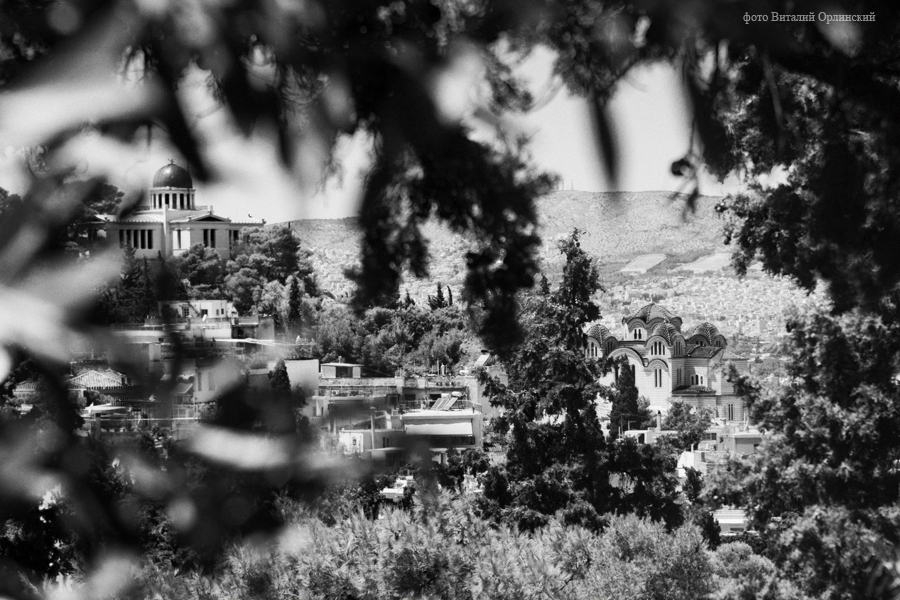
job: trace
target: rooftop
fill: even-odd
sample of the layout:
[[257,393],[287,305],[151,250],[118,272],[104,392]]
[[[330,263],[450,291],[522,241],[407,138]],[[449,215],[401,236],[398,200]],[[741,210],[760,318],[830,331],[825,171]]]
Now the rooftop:
[[154,188],[166,187],[171,188],[183,188],[188,189],[193,188],[192,178],[186,169],[175,164],[171,159],[170,163],[158,170],[153,179],[152,184]]

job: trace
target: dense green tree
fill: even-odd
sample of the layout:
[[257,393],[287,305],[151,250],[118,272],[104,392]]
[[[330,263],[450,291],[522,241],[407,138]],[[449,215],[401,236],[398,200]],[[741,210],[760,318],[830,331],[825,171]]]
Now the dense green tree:
[[102,323],[138,323],[158,312],[157,303],[157,282],[150,264],[147,260],[140,261],[135,258],[135,249],[127,246],[124,251],[124,259],[120,274],[114,284],[102,286],[99,290],[99,302],[94,316]]
[[616,439],[620,432],[633,428],[640,428],[649,423],[652,418],[646,400],[639,397],[639,393],[634,380],[634,374],[625,360],[617,366],[618,374],[615,393],[611,397],[612,406],[609,417],[610,421],[609,429],[610,439]]
[[787,370],[791,383],[783,387],[762,387],[743,379],[737,387],[748,403],[751,419],[767,434],[758,454],[714,472],[710,495],[721,502],[746,507],[754,525],[768,540],[768,553],[782,572],[809,594],[829,598],[855,598],[875,596],[871,586],[878,579],[896,580],[897,573],[889,561],[883,562],[886,551],[900,543],[897,534],[900,517],[897,508],[900,480],[896,466],[900,448],[893,433],[900,424],[895,364],[899,354],[897,321],[856,312],[840,317],[813,312],[790,320],[793,354]]
[[286,329],[292,333],[299,330],[302,325],[302,297],[299,284],[299,279],[295,276],[291,276],[289,280],[287,304],[288,308],[286,322]]
[[264,287],[267,283],[262,274],[264,259],[262,255],[253,255],[241,254],[228,261],[227,266],[228,273],[225,277],[224,282],[225,289],[239,314],[252,314],[256,309],[260,300]]
[[287,304],[276,297],[275,282],[280,286],[289,285],[289,278],[294,277],[303,281],[305,294],[317,293],[313,271],[306,252],[300,247],[300,243],[293,231],[287,227],[253,228],[242,232],[241,242],[234,247],[231,260],[226,262],[224,286],[239,313],[248,314],[261,311],[266,314],[281,315],[281,323],[285,322],[288,310],[282,310]]
[[432,310],[436,310],[447,307],[448,305],[447,301],[444,296],[442,284],[439,281],[436,285],[436,292],[434,296],[428,296],[428,302],[429,306]]
[[712,412],[708,409],[697,409],[682,401],[672,401],[662,423],[662,430],[673,430],[677,432],[671,440],[674,449],[680,452],[690,450],[703,439],[703,434],[712,425]]
[[221,298],[223,293],[223,263],[215,249],[207,247],[199,243],[191,247],[188,251],[173,258],[169,262],[169,266],[176,275],[189,283],[188,294],[191,299],[214,298]]
[[[289,227],[272,227],[270,228],[251,228],[242,231],[240,241],[233,249],[233,257],[246,256],[252,257],[252,261],[261,278],[266,281],[272,281],[276,280],[284,284],[289,276],[297,276],[304,278],[312,272],[308,264],[304,264],[301,260],[302,253],[299,240]],[[228,272],[233,271],[229,265]]]
[[541,295],[545,296],[549,296],[551,292],[550,283],[546,276],[542,273],[539,285],[539,291]]
[[399,370],[410,372],[425,373],[442,365],[450,371],[462,363],[476,343],[466,313],[454,306],[436,310],[423,309],[414,305],[395,309],[373,308],[366,311],[361,318],[353,314],[344,305],[330,305],[317,315],[318,346],[320,359],[329,361],[339,359],[360,362],[373,372],[392,377]]
[[271,389],[271,401],[268,410],[270,414],[266,415],[266,421],[269,425],[269,430],[277,432],[296,432],[296,418],[293,403],[294,396],[284,360],[280,359],[268,374],[269,382]]
[[495,429],[509,438],[505,467],[489,470],[486,474],[484,510],[531,530],[547,522],[548,516],[562,510],[567,521],[600,528],[605,513],[630,512],[665,520],[670,526],[677,526],[682,518],[677,502],[674,460],[649,445],[638,445],[632,440],[607,442],[595,410],[598,394],[611,394],[597,383],[601,373],[599,363],[584,356],[583,325],[600,317],[599,309],[592,299],[599,286],[597,267],[580,247],[578,230],[558,245],[566,260],[561,283],[549,296],[533,296],[527,337],[505,364],[509,378],[507,387],[490,381],[487,390],[492,404],[502,406],[506,411],[496,419]]
[[793,354],[789,369],[790,385],[766,389],[743,379],[738,388],[748,402],[751,419],[767,434],[758,454],[715,472],[710,494],[722,502],[746,507],[753,524],[769,539],[769,557],[808,594],[831,599],[873,597],[871,585],[879,576],[896,577],[889,562],[881,564],[887,548],[898,547],[900,478],[896,467],[900,448],[894,432],[900,425],[900,392],[895,376],[900,347],[898,321],[856,313],[838,317],[814,313],[793,318],[790,323]]

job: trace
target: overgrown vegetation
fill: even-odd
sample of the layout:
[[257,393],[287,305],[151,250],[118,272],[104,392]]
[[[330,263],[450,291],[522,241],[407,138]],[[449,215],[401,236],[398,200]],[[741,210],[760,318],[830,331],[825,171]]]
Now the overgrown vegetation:
[[386,506],[379,519],[368,519],[359,504],[348,506],[342,519],[322,521],[317,514],[287,501],[279,507],[288,514],[288,526],[274,546],[235,545],[212,578],[183,574],[170,567],[144,567],[139,576],[141,597],[331,598],[517,598],[651,598],[660,600],[746,597],[795,598],[797,590],[777,576],[772,562],[752,553],[748,545],[740,542],[724,544],[714,551],[707,549],[698,529],[689,525],[669,533],[660,523],[632,516],[613,516],[602,533],[567,524],[559,517],[551,517],[545,527],[530,535],[506,526],[498,527],[473,515],[472,498],[443,494],[417,501],[410,511]]

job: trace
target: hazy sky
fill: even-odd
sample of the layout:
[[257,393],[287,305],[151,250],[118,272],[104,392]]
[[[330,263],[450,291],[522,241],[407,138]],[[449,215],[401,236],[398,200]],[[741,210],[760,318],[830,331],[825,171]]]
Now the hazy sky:
[[[280,167],[269,132],[262,129],[249,139],[236,134],[224,111],[207,94],[204,74],[196,71],[180,87],[184,102],[196,116],[193,124],[209,150],[211,161],[224,178],[215,185],[198,184],[197,204],[213,204],[217,212],[234,219],[263,218],[270,222],[301,218],[340,218],[354,215],[367,159],[367,142],[363,135],[339,141],[339,155],[343,157],[340,176],[332,178],[322,187],[319,180],[323,165],[312,137],[300,156],[310,157],[295,174]],[[634,70],[619,86],[609,108],[620,149],[621,172],[618,191],[677,190],[683,182],[670,174],[670,164],[685,154],[689,144],[690,127],[685,98],[675,70],[666,64]],[[520,73],[529,79],[532,92],[547,103],[529,115],[512,119],[510,125],[531,136],[533,156],[538,167],[560,174],[565,188],[587,191],[607,191],[612,189],[604,176],[599,151],[595,146],[587,104],[560,89],[551,97],[546,90],[559,88],[552,75],[552,56],[549,51],[537,51],[523,66]],[[81,158],[82,175],[104,174],[121,187],[148,185],[155,171],[177,155],[160,140],[136,148],[103,140],[97,137],[82,139],[70,149]],[[17,193],[23,191],[27,180],[14,167],[21,152],[7,147],[0,155],[0,186]],[[734,183],[723,187],[705,177],[700,189],[703,194],[718,195],[734,189]],[[450,78],[443,84],[465,89],[470,85],[464,72],[462,77]]]
[[[560,90],[548,104],[524,119],[524,127],[533,133],[534,157],[539,165],[560,175],[565,188],[586,191],[632,191],[679,190],[684,180],[671,174],[670,165],[688,151],[690,138],[690,121],[689,110],[676,70],[665,63],[633,70],[619,85],[609,107],[620,153],[620,182],[614,189],[605,178],[600,152],[594,141],[587,102]],[[533,80],[550,81],[551,57],[548,52],[539,54],[529,65]],[[708,195],[721,195],[735,188],[735,181],[720,185],[709,176],[701,180],[701,192]]]

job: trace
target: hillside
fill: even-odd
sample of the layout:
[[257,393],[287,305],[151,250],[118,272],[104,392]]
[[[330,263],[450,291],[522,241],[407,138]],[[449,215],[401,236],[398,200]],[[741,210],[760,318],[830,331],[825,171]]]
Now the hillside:
[[[718,197],[699,197],[695,213],[685,212],[684,196],[672,200],[669,192],[596,193],[560,190],[538,200],[539,230],[543,243],[540,255],[543,267],[553,279],[562,265],[562,258],[556,250],[555,241],[565,237],[576,227],[583,231],[582,246],[604,264],[603,273],[613,273],[635,256],[650,253],[662,253],[669,257],[655,269],[670,269],[705,254],[722,251],[722,223],[714,209]],[[356,219],[308,220],[291,222],[291,227],[298,232],[304,246],[312,250],[312,261],[321,286],[338,296],[350,293],[351,285],[343,276],[343,271],[358,261],[360,231]],[[433,222],[424,227],[431,255],[430,277],[424,281],[408,277],[403,284],[415,299],[420,299],[432,292],[437,281],[459,288],[464,280],[464,255],[469,246],[468,240]]]

